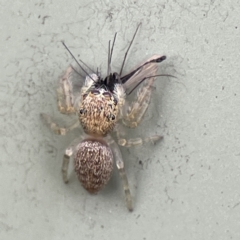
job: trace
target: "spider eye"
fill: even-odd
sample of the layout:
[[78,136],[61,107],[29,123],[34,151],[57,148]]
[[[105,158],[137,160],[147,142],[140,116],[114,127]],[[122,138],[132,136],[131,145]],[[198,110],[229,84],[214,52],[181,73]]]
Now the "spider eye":
[[84,110],[82,109],[80,109],[79,113],[82,115],[84,112]]
[[101,94],[100,93],[100,91],[95,89],[90,92],[95,95]]
[[110,114],[107,116],[108,121],[113,120],[115,120],[116,117],[114,116],[116,115]]
[[83,100],[85,100],[85,98],[86,98],[88,94],[84,94],[83,96]]

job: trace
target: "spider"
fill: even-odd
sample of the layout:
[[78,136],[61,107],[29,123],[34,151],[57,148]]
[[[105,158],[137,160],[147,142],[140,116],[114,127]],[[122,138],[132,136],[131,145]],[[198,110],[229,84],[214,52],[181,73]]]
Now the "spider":
[[[51,116],[42,113],[41,116],[47,126],[56,134],[63,135],[81,125],[83,132],[81,136],[73,141],[66,149],[64,154],[62,166],[62,175],[64,183],[68,183],[68,174],[67,174],[70,158],[73,154],[74,158],[75,171],[83,187],[90,193],[96,193],[104,187],[110,179],[113,168],[114,159],[122,180],[127,208],[131,211],[133,210],[133,205],[127,177],[125,171],[123,159],[118,145],[128,147],[139,145],[149,142],[155,143],[160,140],[163,136],[157,135],[144,138],[126,139],[122,130],[123,125],[132,128],[137,127],[141,121],[149,105],[154,81],[157,76],[171,76],[169,75],[156,75],[157,71],[157,63],[161,62],[166,59],[166,56],[154,55],[145,62],[137,67],[131,72],[123,76],[122,73],[127,55],[137,32],[140,24],[139,24],[136,30],[125,54],[120,73],[111,73],[111,61],[116,35],[115,33],[112,48],[109,40],[108,53],[108,70],[106,78],[102,78],[98,71],[90,74],[83,68],[91,69],[82,61],[78,62],[64,43],[62,43],[78,64],[78,71],[73,66],[69,66],[60,78],[57,90],[57,102],[60,113],[65,114],[76,114],[78,117],[72,125],[63,128],[53,121]],[[131,94],[141,84],[135,98],[131,103],[127,103],[126,96]],[[116,132],[117,143],[109,134]],[[83,83],[80,71],[84,72],[86,75],[84,83]],[[74,79],[78,81],[82,86],[74,87]]]

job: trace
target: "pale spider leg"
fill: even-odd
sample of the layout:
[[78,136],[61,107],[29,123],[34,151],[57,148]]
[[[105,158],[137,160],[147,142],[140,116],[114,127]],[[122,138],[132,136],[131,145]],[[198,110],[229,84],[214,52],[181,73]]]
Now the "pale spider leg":
[[113,151],[117,167],[122,181],[125,195],[125,199],[128,210],[131,211],[133,210],[133,206],[131,193],[129,187],[129,185],[125,170],[124,165],[123,158],[122,160],[122,155],[118,146],[113,139],[109,136],[107,136],[107,141],[112,150]]
[[144,138],[140,138],[126,139],[126,132],[123,125],[118,123],[115,127],[114,130],[115,133],[118,140],[118,145],[126,147],[129,147],[142,145],[149,142],[153,144],[154,144],[163,138],[163,136],[159,135],[154,135]]
[[78,119],[75,121],[70,126],[66,127],[61,127],[56,123],[52,120],[52,117],[44,113],[41,113],[40,115],[44,122],[50,130],[51,129],[55,134],[60,135],[66,135],[67,133],[68,132],[78,127],[79,125],[80,124]]
[[74,71],[72,67],[70,66],[69,66],[64,73],[62,77],[61,76],[59,82],[59,86],[57,89],[57,101],[58,109],[61,113],[66,114],[70,114],[75,113],[74,104],[74,99],[72,89],[72,84],[71,79],[70,81],[72,71]]
[[147,79],[144,85],[138,90],[136,99],[129,107],[127,111],[127,113],[123,118],[122,120],[123,124],[131,128],[133,128],[137,127],[143,118],[144,115],[150,103],[153,86],[152,86],[154,82],[155,78],[156,77],[154,77]]
[[120,146],[129,147],[127,148],[134,146],[140,146],[144,144],[149,142],[153,144],[154,144],[163,138],[162,136],[158,135],[154,135],[149,137],[143,138],[138,138],[128,139],[124,138],[118,139],[118,143]]
[[114,131],[116,134],[117,139],[120,139],[126,136],[126,132],[124,126],[122,125],[123,124],[117,123],[114,129]]
[[62,175],[64,183],[68,183],[68,170],[70,159],[70,158],[73,154],[77,146],[84,138],[84,136],[83,136],[81,137],[80,137],[74,140],[73,141],[66,149],[64,153],[62,167]]

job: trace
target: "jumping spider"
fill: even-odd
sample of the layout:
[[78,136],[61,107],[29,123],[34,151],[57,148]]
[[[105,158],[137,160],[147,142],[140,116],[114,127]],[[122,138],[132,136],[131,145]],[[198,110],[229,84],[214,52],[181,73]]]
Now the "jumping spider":
[[[111,73],[110,67],[114,43],[116,38],[116,34],[110,51],[110,42],[109,40],[108,67],[107,78],[102,78],[98,72],[89,74],[83,67],[90,69],[85,63],[80,60],[84,67],[78,62],[69,50],[63,42],[63,44],[77,62],[79,70],[69,66],[61,78],[57,90],[57,99],[59,111],[64,114],[77,114],[78,118],[74,124],[65,128],[60,127],[57,123],[54,123],[49,115],[43,113],[41,116],[44,121],[53,132],[60,135],[64,135],[69,131],[81,125],[84,132],[79,138],[74,140],[65,151],[63,159],[62,170],[63,181],[67,184],[68,180],[67,172],[70,158],[74,154],[75,167],[75,171],[83,187],[90,193],[96,193],[106,185],[110,178],[113,167],[113,160],[114,158],[122,180],[124,189],[127,207],[131,212],[133,208],[132,199],[121,153],[118,146],[130,147],[136,145],[140,145],[146,142],[150,142],[154,143],[161,139],[161,135],[156,135],[145,138],[126,139],[121,129],[121,123],[128,127],[133,128],[137,127],[141,120],[149,105],[154,81],[156,77],[162,75],[156,75],[157,71],[157,63],[166,59],[166,56],[155,55],[142,64],[133,71],[122,77],[122,72],[127,54],[130,48],[139,27],[138,26],[127,50],[122,65],[120,73]],[[76,94],[74,94],[74,88],[72,83],[73,75],[80,74],[81,69],[86,75],[85,82]],[[142,83],[138,91],[135,99],[131,104],[127,104],[126,97],[137,87]],[[115,131],[118,141],[118,145],[113,139],[109,134]],[[78,77],[79,83],[82,78]]]

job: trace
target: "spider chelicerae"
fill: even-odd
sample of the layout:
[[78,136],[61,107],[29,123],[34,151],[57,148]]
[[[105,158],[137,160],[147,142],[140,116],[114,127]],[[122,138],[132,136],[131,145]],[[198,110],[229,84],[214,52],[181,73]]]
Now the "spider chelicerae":
[[[128,147],[139,145],[148,142],[155,143],[163,137],[156,135],[144,138],[127,139],[122,129],[122,125],[132,128],[137,127],[141,121],[149,105],[154,81],[157,76],[171,76],[169,75],[157,75],[157,63],[161,62],[166,59],[166,56],[155,55],[126,75],[122,76],[122,73],[127,55],[137,32],[139,27],[139,24],[125,54],[121,69],[119,74],[111,72],[111,61],[116,35],[115,34],[112,46],[109,40],[107,77],[102,78],[99,73],[92,70],[82,61],[78,62],[64,43],[63,44],[78,64],[77,68],[70,65],[60,78],[57,90],[57,102],[59,111],[63,114],[76,114],[78,117],[72,125],[65,127],[60,126],[52,120],[52,117],[44,113],[40,115],[48,127],[56,134],[63,135],[81,125],[83,133],[66,148],[63,159],[62,170],[63,181],[68,184],[68,169],[70,158],[73,154],[74,158],[75,171],[83,187],[90,193],[96,193],[106,185],[110,178],[112,173],[114,159],[123,183],[127,208],[132,211],[133,207],[132,200],[127,177],[125,171],[123,159],[118,145]],[[138,86],[138,89],[134,100],[128,104],[126,97],[132,93]],[[73,85],[73,81],[76,77],[81,86],[76,89]],[[110,133],[116,133],[117,143],[110,135]],[[85,82],[81,73],[85,74]]]

